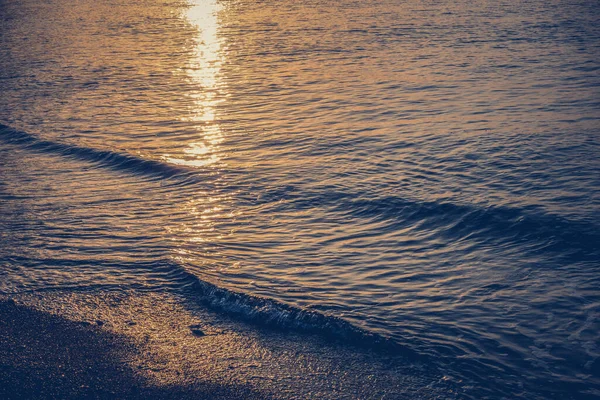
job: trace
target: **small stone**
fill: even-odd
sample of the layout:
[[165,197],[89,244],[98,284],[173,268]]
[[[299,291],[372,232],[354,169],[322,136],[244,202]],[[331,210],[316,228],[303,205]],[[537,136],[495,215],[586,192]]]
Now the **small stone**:
[[198,337],[205,336],[205,333],[199,329],[191,329],[191,332],[196,336],[200,336]]
[[199,325],[193,325],[191,326],[190,327],[190,331],[196,336],[201,337],[207,335],[201,330]]

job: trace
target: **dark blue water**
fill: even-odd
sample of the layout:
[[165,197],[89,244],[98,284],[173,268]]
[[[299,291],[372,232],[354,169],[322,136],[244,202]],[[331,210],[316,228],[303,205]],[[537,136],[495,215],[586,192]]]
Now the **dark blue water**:
[[600,396],[600,10],[596,2],[523,2],[269,1],[78,2],[1,1],[0,93],[0,291],[5,294],[59,290],[94,291],[177,291],[196,298],[202,304],[232,317],[278,328],[338,338],[426,362],[459,388],[458,398],[594,398]]

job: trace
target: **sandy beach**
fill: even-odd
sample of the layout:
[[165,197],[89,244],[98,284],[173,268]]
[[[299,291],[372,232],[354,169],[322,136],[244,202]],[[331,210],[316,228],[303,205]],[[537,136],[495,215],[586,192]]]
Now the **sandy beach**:
[[[92,323],[70,321],[64,318],[27,307],[9,300],[0,302],[0,396],[5,399],[62,398],[195,398],[204,399],[257,398],[270,398],[266,393],[257,393],[247,386],[221,383],[217,384],[197,379],[193,384],[156,386],[145,380],[125,361],[140,356],[139,347],[128,338],[102,329],[100,320]],[[149,354],[145,361],[146,365],[159,362]]]
[[126,294],[108,293],[84,294],[59,292],[43,295],[20,295],[16,300],[4,299],[0,304],[0,397],[10,399],[33,398],[158,398],[240,399],[365,398],[436,398],[453,392],[445,382],[423,371],[423,376],[409,375],[402,360],[339,343],[326,342],[317,337],[274,331],[228,320],[172,295],[130,292]]

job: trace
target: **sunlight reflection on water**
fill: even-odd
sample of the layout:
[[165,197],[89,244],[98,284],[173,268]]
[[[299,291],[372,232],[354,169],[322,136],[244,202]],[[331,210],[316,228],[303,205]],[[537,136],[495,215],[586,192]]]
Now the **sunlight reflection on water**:
[[185,67],[185,71],[195,90],[187,94],[193,101],[194,107],[190,117],[186,117],[187,121],[196,122],[195,126],[200,136],[199,140],[190,142],[188,148],[184,149],[182,155],[164,154],[163,159],[169,163],[194,167],[202,167],[214,164],[222,160],[219,154],[219,144],[223,142],[223,133],[216,118],[216,110],[220,101],[221,94],[225,91],[220,72],[224,57],[218,35],[218,14],[221,9],[219,3],[213,0],[198,0],[191,3],[186,13],[186,19],[198,30],[198,35],[195,39],[194,57],[191,63]]

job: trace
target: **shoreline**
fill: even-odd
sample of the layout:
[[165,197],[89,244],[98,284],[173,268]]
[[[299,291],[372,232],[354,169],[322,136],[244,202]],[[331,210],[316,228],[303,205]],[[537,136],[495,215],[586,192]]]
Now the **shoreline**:
[[369,399],[456,398],[456,389],[424,366],[416,366],[407,360],[362,350],[339,343],[330,343],[313,336],[260,329],[223,317],[173,293],[111,292],[78,293],[77,292],[32,293],[0,298],[0,397],[8,399],[26,398],[146,398],[247,399],[303,399],[314,398],[343,399],[354,398]]

